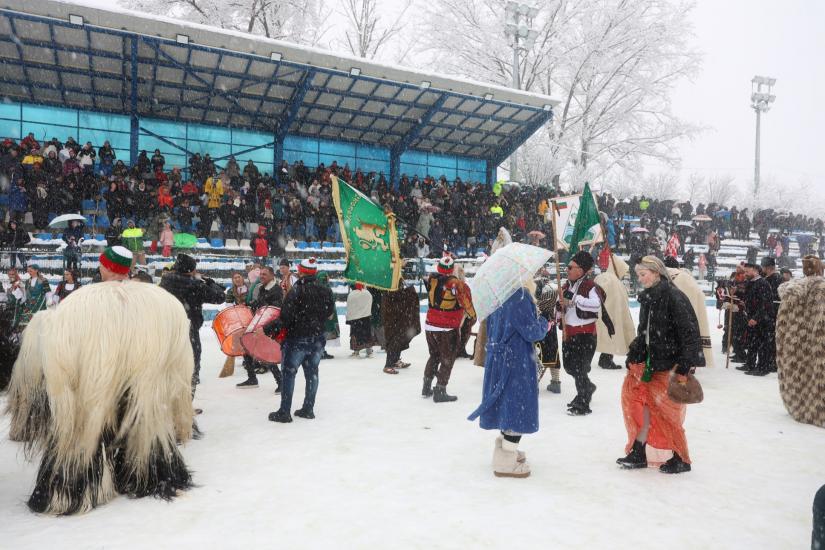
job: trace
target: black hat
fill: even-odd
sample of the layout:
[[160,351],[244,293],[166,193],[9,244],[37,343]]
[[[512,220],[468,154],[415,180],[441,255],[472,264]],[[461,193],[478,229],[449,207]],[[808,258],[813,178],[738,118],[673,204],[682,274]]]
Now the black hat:
[[748,268],[759,269],[759,267],[757,265],[757,264],[749,262],[743,262],[742,265],[744,268]]
[[282,258],[279,263],[279,266],[283,266],[290,267],[290,263],[288,259],[286,258]]
[[591,254],[585,251],[579,251],[570,259],[568,263],[574,262],[586,272],[593,268],[594,262],[593,258]]
[[761,261],[762,268],[763,267],[775,267],[776,265],[775,259],[772,257],[763,257]]
[[191,273],[195,271],[197,263],[195,259],[188,255],[183,253],[179,253],[176,259],[175,266],[175,270],[180,273]]

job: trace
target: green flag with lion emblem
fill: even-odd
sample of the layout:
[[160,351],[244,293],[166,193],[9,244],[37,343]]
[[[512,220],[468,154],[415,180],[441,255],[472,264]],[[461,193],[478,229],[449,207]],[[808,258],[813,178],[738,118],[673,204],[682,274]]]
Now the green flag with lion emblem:
[[372,287],[385,290],[397,290],[401,269],[401,262],[395,218],[392,213],[385,214],[382,208],[356,189],[332,175],[333,199],[347,256],[347,265],[343,275],[345,279],[360,282]]

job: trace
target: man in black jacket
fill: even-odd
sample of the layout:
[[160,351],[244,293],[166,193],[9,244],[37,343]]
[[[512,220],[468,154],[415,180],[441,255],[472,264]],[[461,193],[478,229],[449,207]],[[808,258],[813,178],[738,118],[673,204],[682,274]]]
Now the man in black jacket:
[[773,330],[775,323],[772,294],[770,284],[760,275],[759,267],[752,263],[745,263],[744,268],[748,283],[745,296],[745,313],[747,320],[747,357],[744,366],[740,368],[750,375],[763,376],[769,373],[771,365],[771,348],[770,334]]
[[768,326],[768,336],[769,342],[767,351],[769,355],[769,372],[776,372],[776,356],[775,333],[775,326],[780,304],[780,298],[778,290],[783,281],[782,277],[776,270],[776,266],[775,259],[771,257],[764,257],[761,262],[764,278],[770,286],[772,295],[772,311],[771,322]]
[[199,331],[203,323],[203,315],[202,308],[204,303],[220,304],[224,302],[225,296],[224,288],[211,279],[202,277],[196,270],[196,260],[187,254],[179,254],[172,271],[166,272],[161,279],[160,286],[172,294],[182,303],[190,321],[190,341],[192,345],[194,358],[194,369],[192,381],[192,392],[194,397],[195,388],[199,381],[201,346]]
[[[257,312],[259,308],[267,306],[281,307],[283,300],[283,292],[271,267],[266,266],[261,269],[259,279],[250,291],[250,300],[248,305],[253,312]],[[250,355],[244,354],[243,364],[248,376],[247,380],[235,386],[240,389],[257,388],[258,384],[256,369],[263,366]],[[281,374],[276,364],[266,366],[272,372],[277,384],[276,393],[280,393],[281,387]]]
[[317,261],[314,257],[303,260],[299,265],[298,272],[300,278],[289,291],[284,299],[279,320],[267,327],[266,334],[274,334],[280,331],[285,331],[285,339],[282,345],[282,362],[283,374],[280,410],[268,414],[270,421],[285,423],[292,421],[291,410],[295,379],[299,365],[303,368],[306,381],[305,399],[301,409],[295,410],[295,415],[304,418],[313,419],[315,399],[319,383],[318,368],[325,345],[325,336],[324,329],[326,320],[335,313],[335,305],[331,290],[316,281]]

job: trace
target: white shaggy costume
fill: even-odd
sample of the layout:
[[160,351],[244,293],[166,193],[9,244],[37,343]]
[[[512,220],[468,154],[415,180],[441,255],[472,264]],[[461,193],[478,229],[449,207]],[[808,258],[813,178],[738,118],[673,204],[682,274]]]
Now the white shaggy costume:
[[[28,457],[42,455],[34,491],[27,503],[32,511],[59,515],[87,512],[122,493],[132,497],[155,496],[168,499],[191,486],[191,477],[175,444],[192,438],[191,379],[194,359],[189,341],[189,323],[182,304],[162,288],[139,282],[119,281],[87,285],[76,291],[56,309],[37,313],[23,334],[21,349],[12,374],[7,410],[11,415],[10,438],[25,442]],[[82,323],[85,330],[77,331],[78,323]]]

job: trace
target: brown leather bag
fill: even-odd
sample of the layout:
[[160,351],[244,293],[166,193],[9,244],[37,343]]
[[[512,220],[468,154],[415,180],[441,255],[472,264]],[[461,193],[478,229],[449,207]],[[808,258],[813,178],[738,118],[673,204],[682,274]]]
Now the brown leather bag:
[[696,404],[703,402],[703,390],[697,378],[692,374],[687,374],[684,382],[678,381],[675,369],[671,374],[668,386],[668,397],[673,401],[680,404]]

